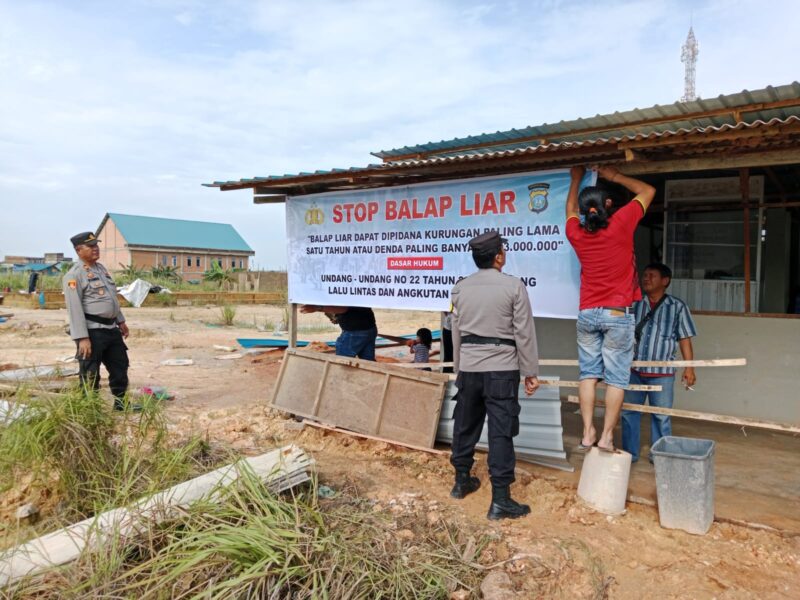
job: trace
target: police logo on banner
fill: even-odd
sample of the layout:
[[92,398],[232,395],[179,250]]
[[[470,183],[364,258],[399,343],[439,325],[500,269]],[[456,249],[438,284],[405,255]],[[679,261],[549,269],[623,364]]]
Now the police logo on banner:
[[544,211],[548,208],[548,196],[550,187],[550,183],[536,183],[528,185],[529,195],[529,210],[535,213],[540,213]]
[[324,212],[315,205],[317,204],[313,204],[305,213],[305,223],[308,225],[321,225],[324,221]]

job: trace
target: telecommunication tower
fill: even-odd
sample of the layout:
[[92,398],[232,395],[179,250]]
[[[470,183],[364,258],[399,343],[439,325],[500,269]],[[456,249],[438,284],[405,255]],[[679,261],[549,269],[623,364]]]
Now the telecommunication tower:
[[697,100],[695,83],[697,58],[699,53],[699,47],[691,25],[686,40],[682,47],[681,60],[685,66],[684,94],[680,101],[684,102],[688,102]]

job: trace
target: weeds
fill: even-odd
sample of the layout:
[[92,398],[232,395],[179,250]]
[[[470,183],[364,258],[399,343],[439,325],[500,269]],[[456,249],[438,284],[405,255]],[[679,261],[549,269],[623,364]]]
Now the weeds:
[[[40,597],[134,597],[143,600],[162,598],[274,598],[287,599],[338,598],[358,599],[387,598],[446,598],[456,588],[476,589],[480,575],[463,556],[466,545],[475,543],[454,526],[421,524],[412,516],[397,525],[388,515],[372,513],[369,503],[349,496],[319,505],[314,484],[295,494],[272,495],[253,472],[241,467],[239,480],[210,499],[197,502],[171,519],[142,527],[137,540],[114,540],[100,553],[87,555],[44,587],[28,581],[29,589],[19,589],[21,598],[34,592]],[[397,538],[394,527],[417,527],[416,537],[412,540]]]
[[72,521],[82,519],[107,509],[125,504],[186,478],[199,470],[201,460],[208,450],[207,445],[197,437],[178,447],[168,445],[166,423],[159,403],[153,398],[142,398],[143,411],[137,414],[122,413],[119,417],[113,415],[108,402],[95,394],[85,394],[81,388],[77,388],[65,394],[54,394],[33,398],[18,398],[25,403],[20,416],[6,424],[0,437],[0,487],[7,490],[22,476],[33,476],[32,486],[49,488],[65,508],[59,516]]
[[220,310],[222,324],[226,326],[233,326],[237,310],[236,306],[227,305],[223,305]]

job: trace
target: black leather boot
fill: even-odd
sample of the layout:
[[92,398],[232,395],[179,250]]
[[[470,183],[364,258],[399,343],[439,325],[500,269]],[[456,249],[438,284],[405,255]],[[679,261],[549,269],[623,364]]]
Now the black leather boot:
[[492,501],[487,516],[488,520],[498,520],[508,518],[518,518],[527,515],[531,512],[528,505],[518,503],[511,498],[508,486],[502,487],[496,487],[492,486]]
[[462,472],[456,471],[455,479],[455,483],[450,493],[451,497],[458,499],[462,499],[469,494],[476,491],[480,488],[480,480],[476,477],[471,476],[470,472]]

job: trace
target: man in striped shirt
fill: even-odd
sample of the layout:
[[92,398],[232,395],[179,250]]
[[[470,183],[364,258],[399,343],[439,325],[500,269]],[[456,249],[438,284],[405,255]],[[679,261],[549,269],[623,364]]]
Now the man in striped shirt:
[[[688,307],[682,300],[666,294],[672,275],[670,268],[662,263],[652,263],[646,267],[642,276],[642,287],[645,297],[633,305],[636,325],[635,334],[636,342],[634,360],[645,361],[673,361],[678,347],[684,360],[693,360],[692,337],[696,336],[696,328]],[[648,398],[651,406],[672,408],[675,374],[675,367],[635,367],[631,369],[630,384],[660,385],[663,390],[655,392],[625,391],[625,403],[643,405]],[[641,413],[630,411],[622,411],[622,438],[624,450],[631,453],[633,463],[639,459],[641,421]],[[671,419],[666,415],[651,414],[651,446],[661,437],[671,435]],[[696,376],[693,367],[683,369],[682,382],[688,389],[696,382]]]

